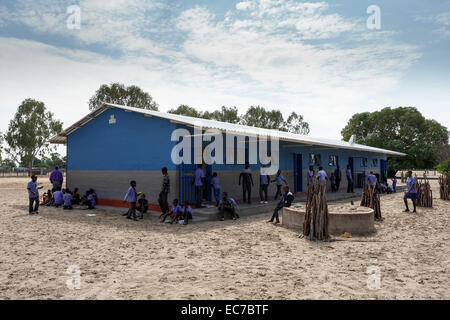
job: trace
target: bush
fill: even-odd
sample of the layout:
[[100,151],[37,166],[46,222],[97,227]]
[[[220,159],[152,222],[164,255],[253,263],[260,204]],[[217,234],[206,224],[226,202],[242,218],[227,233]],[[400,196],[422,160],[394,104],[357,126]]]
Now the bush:
[[449,173],[450,171],[450,159],[449,159],[440,163],[436,166],[436,170],[441,173]]

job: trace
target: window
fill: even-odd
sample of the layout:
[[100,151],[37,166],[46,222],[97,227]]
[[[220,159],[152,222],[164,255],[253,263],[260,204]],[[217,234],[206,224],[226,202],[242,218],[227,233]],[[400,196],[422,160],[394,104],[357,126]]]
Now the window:
[[329,156],[328,165],[332,167],[336,167],[337,165],[337,156],[333,155],[331,155]]
[[309,161],[310,165],[321,165],[321,158],[320,154],[310,154],[310,156]]
[[363,157],[362,159],[361,157],[361,167],[367,167],[368,159]]
[[378,167],[378,159],[374,159],[376,158],[372,159],[372,167]]

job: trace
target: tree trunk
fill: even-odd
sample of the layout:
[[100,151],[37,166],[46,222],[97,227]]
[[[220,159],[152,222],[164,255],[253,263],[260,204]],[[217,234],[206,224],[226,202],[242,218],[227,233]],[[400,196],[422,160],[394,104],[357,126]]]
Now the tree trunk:
[[34,157],[32,157],[30,162],[29,165],[29,176],[32,176],[33,162],[34,164]]

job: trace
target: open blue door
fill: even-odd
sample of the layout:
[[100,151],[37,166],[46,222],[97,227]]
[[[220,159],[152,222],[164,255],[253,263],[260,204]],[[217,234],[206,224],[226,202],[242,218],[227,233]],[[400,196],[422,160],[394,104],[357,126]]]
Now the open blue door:
[[182,204],[187,201],[192,204],[195,203],[195,189],[193,184],[194,180],[194,173],[197,166],[194,164],[178,164],[179,178],[179,199]]
[[[180,203],[184,203],[186,200],[193,205],[196,201],[195,188],[193,184],[194,180],[194,173],[197,168],[197,164],[182,164],[178,166],[179,176],[179,195]],[[212,197],[211,183],[212,173],[212,165],[206,165],[205,180],[205,184],[203,190],[203,196],[207,201],[211,201]]]
[[380,160],[380,178],[381,182],[384,182],[387,178],[387,161],[385,160]]
[[293,154],[294,166],[294,192],[303,192],[302,166],[302,154]]

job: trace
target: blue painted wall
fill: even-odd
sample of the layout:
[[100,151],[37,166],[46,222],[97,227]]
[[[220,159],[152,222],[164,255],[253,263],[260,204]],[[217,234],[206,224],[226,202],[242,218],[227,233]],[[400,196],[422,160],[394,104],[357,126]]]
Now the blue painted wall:
[[[110,109],[105,112],[68,136],[67,149],[67,170],[160,170],[164,165],[170,170],[176,170],[177,166],[171,162],[171,152],[176,143],[169,140],[174,129],[183,128],[193,134],[193,128],[171,122],[167,120],[155,117],[146,117],[142,114],[131,112],[126,112],[121,109]],[[354,157],[354,170],[380,170],[380,159],[386,159],[386,155],[348,150],[305,146],[291,147],[293,143],[280,141],[280,170],[293,170],[293,154],[298,153],[302,154],[303,170],[307,170],[309,166],[309,153],[321,154],[321,163],[325,170],[332,170],[336,168],[328,165],[328,155],[337,155],[339,159],[339,164],[342,169],[346,168],[349,157]],[[214,164],[213,169],[218,171],[225,170],[241,170],[243,165]],[[361,157],[366,157],[368,166],[365,168],[361,167]],[[116,124],[108,124],[112,114],[116,120]],[[378,159],[377,167],[372,166],[372,162],[373,158]],[[251,165],[251,169],[259,169],[260,165]],[[191,141],[192,148],[191,153],[193,154],[194,143]],[[203,142],[204,147],[211,142]],[[224,150],[224,164],[226,150]],[[224,145],[226,140],[223,135]]]
[[[309,155],[312,153],[321,155],[321,164],[325,170],[334,170],[336,167],[329,166],[329,156],[332,155],[338,156],[340,169],[345,169],[347,166],[349,157],[354,157],[354,171],[365,170],[379,170],[380,166],[380,159],[386,160],[386,155],[367,152],[362,152],[351,150],[326,148],[318,146],[306,146],[298,145],[294,147],[294,143],[283,141],[279,141],[280,159],[280,170],[293,170],[294,160],[293,154],[297,153],[302,154],[303,171],[309,169]],[[241,170],[243,166],[242,164],[225,164],[226,160],[226,149],[223,151],[223,164],[213,164],[213,170],[221,171],[234,170]],[[182,125],[178,125],[178,128],[182,128],[188,130],[190,134],[193,134],[193,128]],[[361,158],[367,158],[367,167],[361,167]],[[259,169],[260,165],[258,164],[249,166],[254,170]],[[226,148],[226,140],[225,136],[223,133],[222,136],[223,142]],[[373,166],[372,159],[377,159],[377,165]],[[191,152],[192,156],[194,153],[194,148],[192,140]],[[206,146],[211,142],[207,141],[204,141],[202,146]],[[267,148],[270,152],[270,141]],[[316,165],[314,169],[318,169]]]
[[[171,163],[170,156],[174,143],[170,141],[170,136],[177,125],[167,120],[155,117],[146,117],[142,114],[131,112],[126,112],[121,109],[109,109],[99,116],[68,136],[67,147],[67,170],[160,170],[164,165],[170,170],[176,170],[176,166]],[[112,114],[116,120],[116,124],[109,124],[109,119]]]

